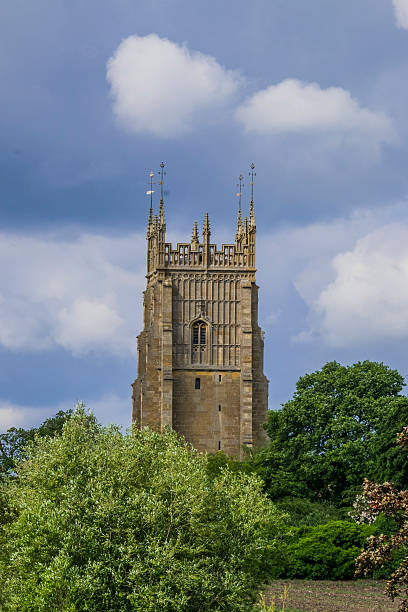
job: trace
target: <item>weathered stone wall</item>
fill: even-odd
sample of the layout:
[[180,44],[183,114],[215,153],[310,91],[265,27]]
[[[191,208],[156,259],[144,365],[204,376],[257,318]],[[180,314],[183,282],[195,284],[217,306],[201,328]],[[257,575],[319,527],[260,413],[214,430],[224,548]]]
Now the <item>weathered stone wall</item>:
[[252,352],[253,382],[252,422],[253,434],[253,443],[254,447],[259,447],[265,445],[268,438],[263,426],[266,422],[268,409],[268,381],[264,373],[264,333],[258,325],[258,286],[253,282],[251,289],[252,293],[251,300],[251,316],[253,333]]
[[[221,450],[232,456],[239,456],[240,452],[239,427],[240,397],[240,372],[232,372],[201,370],[176,370],[173,374],[174,393],[173,414],[173,426],[179,432],[196,448],[201,451],[215,452]],[[200,381],[200,389],[195,389],[197,377]]]
[[161,306],[158,291],[158,284],[147,286],[144,297],[144,317],[145,325],[144,329],[138,337],[138,377],[133,384],[133,402],[132,419],[141,427],[148,425],[159,430],[161,426],[161,381],[159,365],[161,361],[161,341],[160,337],[161,327]]

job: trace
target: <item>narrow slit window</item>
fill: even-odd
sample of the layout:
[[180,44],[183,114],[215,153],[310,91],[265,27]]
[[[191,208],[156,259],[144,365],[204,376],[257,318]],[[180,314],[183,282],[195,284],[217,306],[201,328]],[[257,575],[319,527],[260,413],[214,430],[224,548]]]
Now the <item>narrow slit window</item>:
[[218,444],[218,450],[221,450],[221,441],[219,441]]
[[219,381],[221,384],[222,380],[222,375],[219,375]]
[[221,412],[221,405],[218,406],[218,411]]
[[195,389],[200,389],[200,378],[196,378],[195,381]]

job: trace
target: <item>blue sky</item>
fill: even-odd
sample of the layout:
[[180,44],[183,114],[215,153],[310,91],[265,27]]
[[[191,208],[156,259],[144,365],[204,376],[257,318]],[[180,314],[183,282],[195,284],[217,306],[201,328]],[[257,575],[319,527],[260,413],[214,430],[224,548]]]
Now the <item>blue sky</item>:
[[219,2],[100,0],[76,1],[13,0],[0,5],[0,126],[0,428],[37,425],[45,418],[83,399],[102,421],[130,424],[130,385],[136,375],[136,336],[141,328],[141,307],[145,268],[146,185],[148,172],[166,161],[166,210],[168,234],[172,242],[188,240],[195,218],[201,225],[205,210],[209,212],[213,239],[218,243],[232,241],[235,233],[237,177],[241,171],[245,175],[244,200],[248,206],[248,166],[256,163],[255,207],[258,232],[257,264],[260,289],[260,320],[265,332],[265,369],[270,382],[270,409],[290,398],[299,376],[334,359],[346,364],[364,359],[381,360],[407,375],[408,299],[408,0],[292,0]]

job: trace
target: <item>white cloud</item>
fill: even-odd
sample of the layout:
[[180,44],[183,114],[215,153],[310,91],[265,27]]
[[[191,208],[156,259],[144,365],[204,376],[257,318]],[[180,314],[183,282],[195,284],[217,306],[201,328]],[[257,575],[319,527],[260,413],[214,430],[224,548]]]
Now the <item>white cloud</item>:
[[145,132],[161,137],[177,136],[189,130],[198,115],[201,120],[204,113],[230,101],[236,92],[241,79],[237,73],[225,69],[212,57],[199,52],[189,51],[186,46],[180,46],[173,42],[154,34],[143,37],[134,35],[123,40],[107,63],[107,76],[114,102],[113,107],[115,115],[123,126],[135,132]]
[[[332,221],[315,223],[304,226],[293,226],[279,227],[274,232],[260,233],[257,239],[257,262],[259,262],[259,270],[257,274],[262,293],[260,305],[264,310],[267,304],[270,311],[264,317],[271,322],[280,320],[276,313],[281,309],[287,309],[284,305],[285,296],[291,288],[295,290],[306,304],[311,305],[320,293],[334,279],[333,260],[339,253],[352,249],[359,238],[385,224],[400,215],[406,205],[371,211],[364,209],[356,210],[349,217],[337,218]],[[265,266],[265,261],[274,261],[274,266]]]
[[30,418],[35,410],[20,405],[14,404],[5,400],[0,400],[0,422],[1,426],[0,433],[4,432],[11,427],[27,427],[27,422],[30,422]]
[[236,117],[243,125],[246,131],[258,134],[296,134],[309,133],[325,134],[329,133],[345,135],[351,138],[370,140],[378,143],[392,141],[395,136],[391,122],[387,115],[361,107],[358,101],[352,97],[348,91],[338,87],[323,89],[316,83],[306,83],[293,79],[288,79],[257,92],[244,102],[236,111]]
[[393,4],[396,20],[398,27],[408,30],[408,0],[393,0]]
[[[301,301],[293,310],[296,320],[291,323],[299,327],[293,339],[298,342],[320,343],[333,347],[345,348],[367,346],[380,343],[405,341],[408,337],[408,224],[406,202],[374,211],[360,210],[349,217],[297,228],[292,227],[282,228],[272,234],[261,236],[257,253],[258,261],[272,260],[276,264],[267,268],[260,265],[258,279],[261,289],[261,312],[268,308],[263,317],[266,324],[273,326],[274,322],[267,315],[280,307],[286,316],[296,299],[302,298],[305,313],[301,316]],[[283,325],[279,318],[274,325]]]
[[[356,211],[350,216],[329,222],[297,227],[282,227],[267,233],[260,232],[257,243],[258,281],[260,288],[260,314],[266,328],[276,327],[293,312],[289,333],[298,341],[319,341],[336,347],[404,337],[408,335],[408,281],[406,277],[408,264],[408,225],[405,202],[381,209]],[[31,351],[50,350],[61,347],[75,355],[93,351],[122,355],[136,354],[136,335],[141,329],[142,292],[145,286],[145,239],[141,234],[113,237],[85,234],[69,239],[56,236],[31,237],[2,233],[0,237],[0,345],[14,351]],[[275,264],[267,267],[265,261],[271,261]]]
[[108,352],[120,355],[134,354],[136,350],[136,334],[140,325],[141,299],[145,281],[145,237],[137,233],[117,238],[85,234],[69,239],[54,236],[30,237],[22,235],[2,233],[0,237],[0,265],[2,272],[0,280],[0,345],[12,350],[38,351],[61,347],[77,355],[93,350]]
[[121,337],[121,328],[124,322],[118,312],[98,299],[77,299],[67,307],[62,308],[57,315],[57,321],[55,337],[58,344],[70,349],[74,352],[80,350],[85,350],[90,346],[97,344],[109,343],[113,337]]
[[392,340],[402,340],[408,338],[408,225],[391,224],[383,227],[361,238],[351,250],[336,256],[333,261],[335,279],[320,294],[314,307],[320,319],[320,330],[332,346],[345,346],[362,343],[368,343]]
[[[17,404],[4,400],[0,399],[0,434],[12,427],[20,427],[27,429],[34,427],[38,427],[44,420],[53,416],[61,410],[66,411],[74,408],[79,400],[73,398],[72,401],[67,401],[61,402],[45,407],[39,407]],[[82,398],[86,406],[96,417],[98,421],[105,425],[113,423],[123,426],[125,429],[130,426],[131,416],[131,403],[130,392],[128,396],[120,396],[114,393],[110,393],[97,397]]]

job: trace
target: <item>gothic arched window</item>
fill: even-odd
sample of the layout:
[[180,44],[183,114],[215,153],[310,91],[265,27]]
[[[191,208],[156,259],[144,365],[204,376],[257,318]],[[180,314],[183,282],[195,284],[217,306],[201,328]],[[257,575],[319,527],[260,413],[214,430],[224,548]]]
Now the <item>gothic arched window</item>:
[[207,360],[207,348],[208,336],[207,323],[201,320],[193,323],[192,328],[192,357],[193,363],[205,363]]
[[207,325],[203,321],[199,321],[194,323],[192,328],[193,330],[193,344],[200,345],[204,345],[208,342],[206,342],[207,334]]

